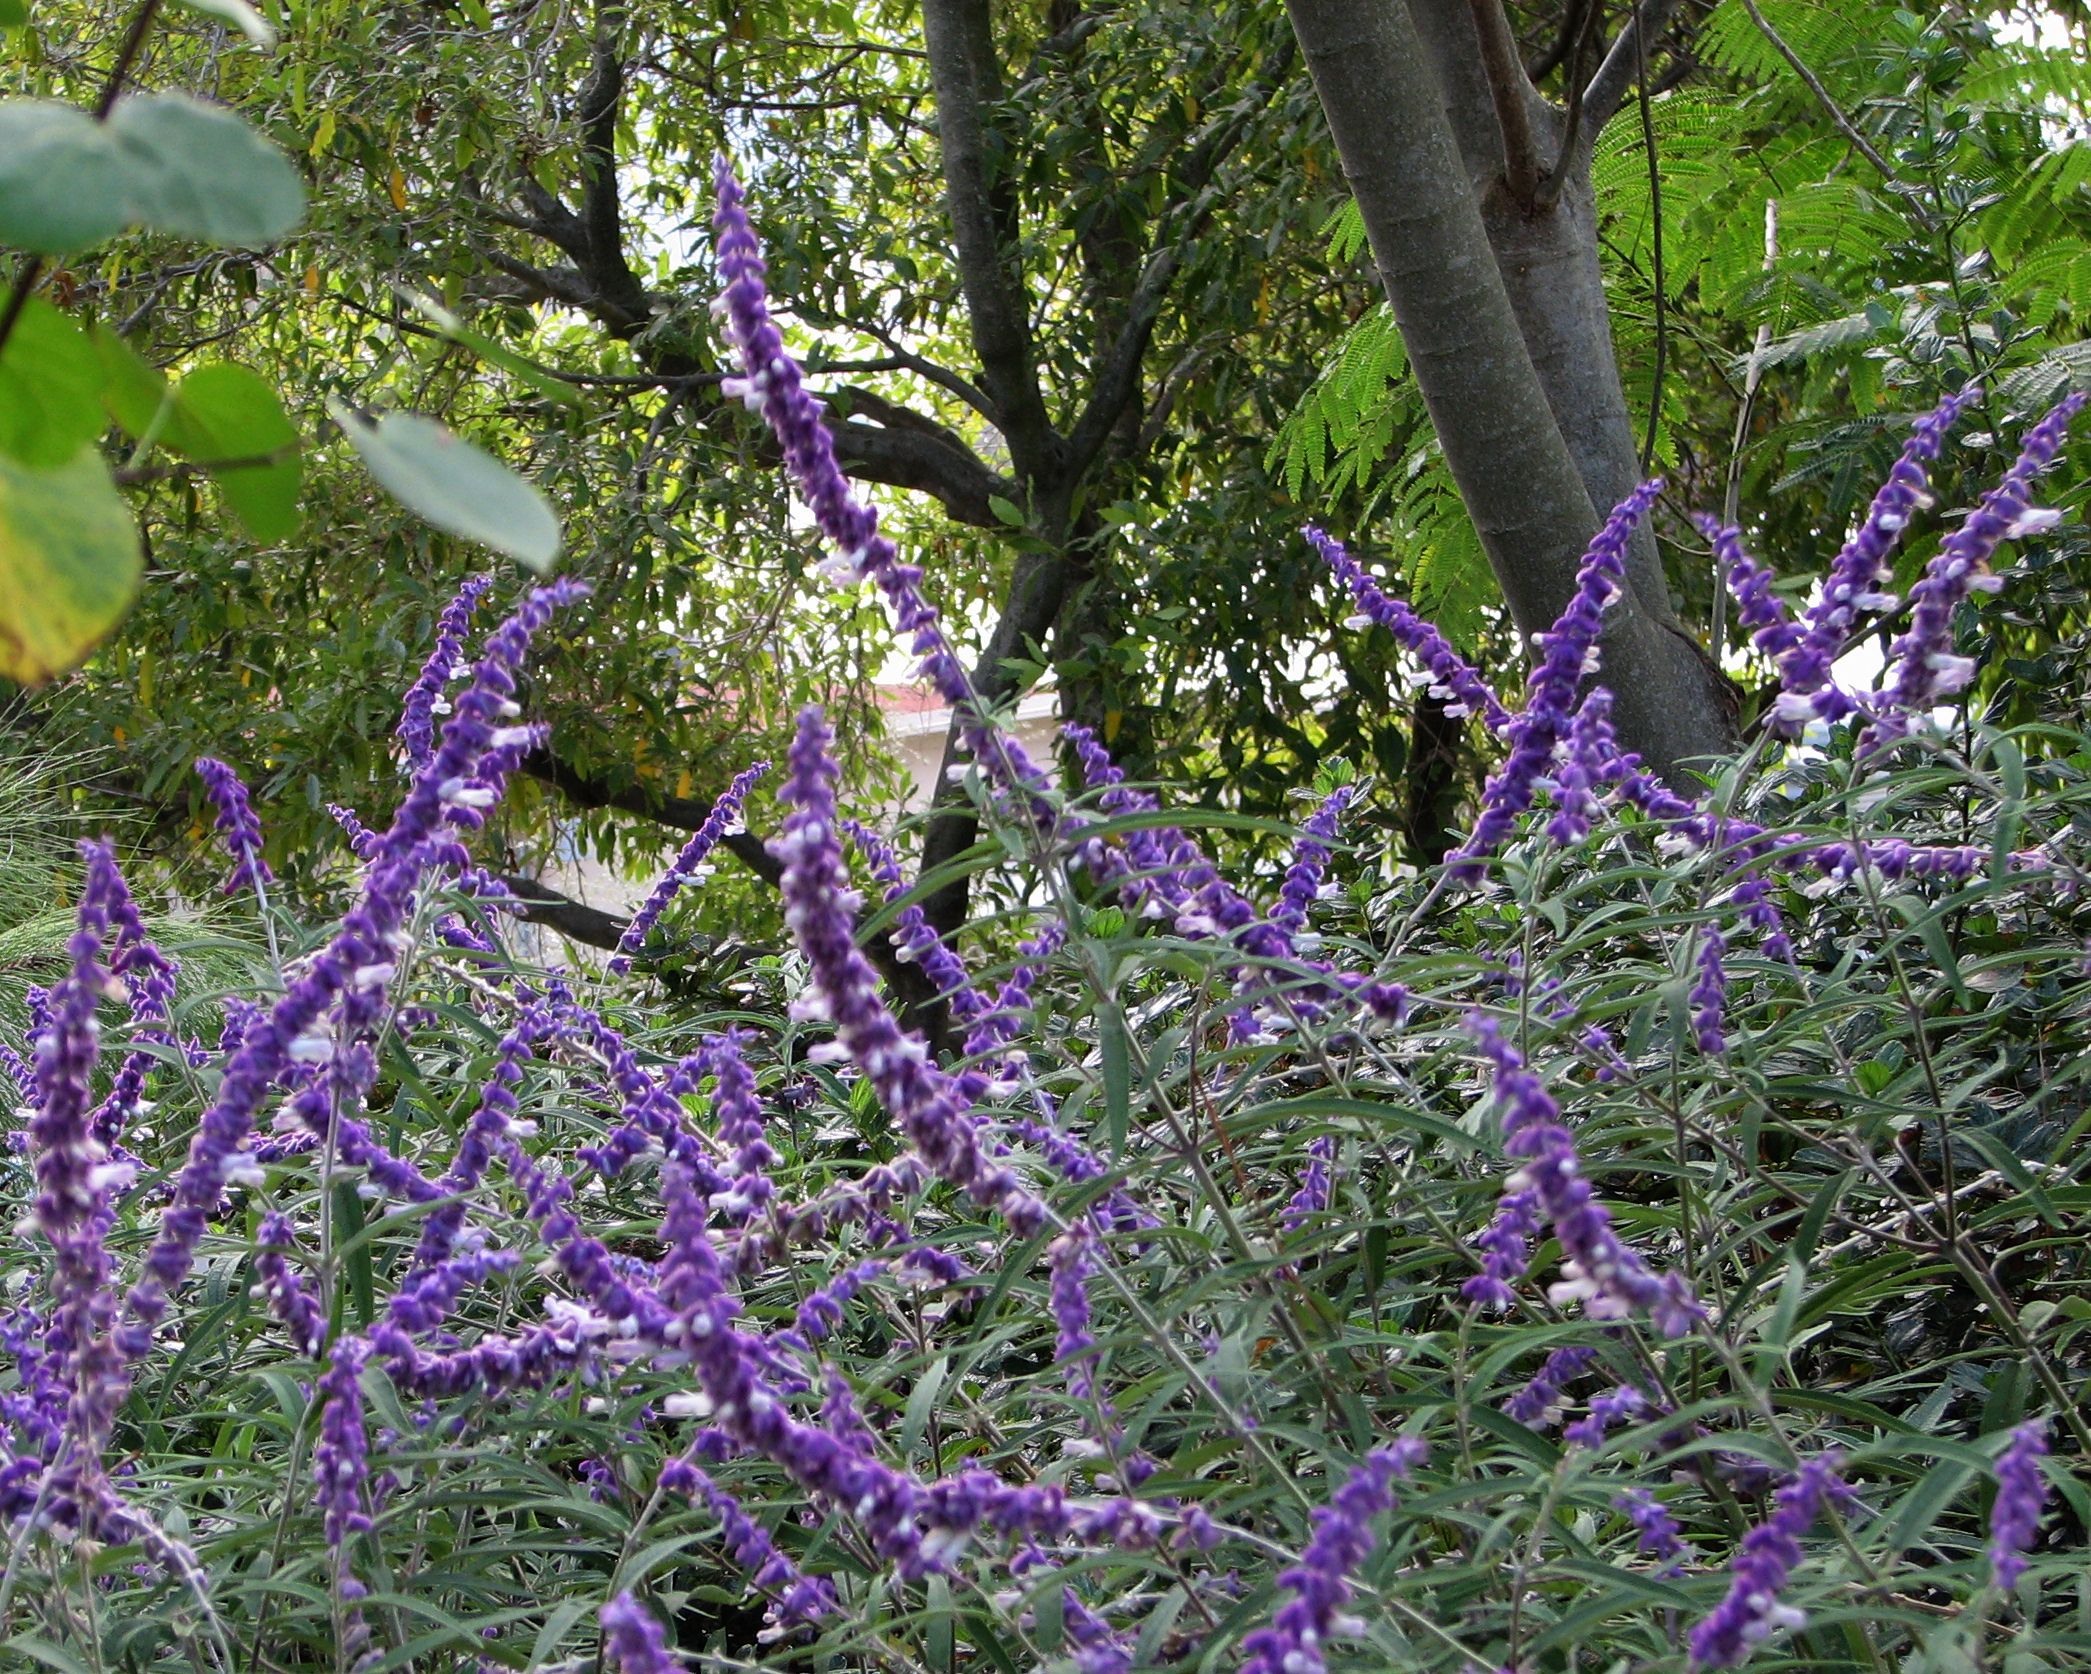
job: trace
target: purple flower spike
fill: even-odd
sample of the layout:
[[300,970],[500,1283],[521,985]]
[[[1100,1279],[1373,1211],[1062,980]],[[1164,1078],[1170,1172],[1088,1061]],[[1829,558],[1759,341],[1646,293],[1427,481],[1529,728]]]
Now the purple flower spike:
[[1393,1481],[1407,1478],[1426,1450],[1420,1438],[1404,1437],[1372,1451],[1314,1517],[1316,1534],[1296,1566],[1281,1573],[1278,1584],[1294,1595],[1278,1608],[1271,1624],[1245,1636],[1243,1674],[1324,1674],[1326,1639],[1344,1630],[1345,1608],[1350,1598],[1349,1576],[1373,1549],[1372,1518],[1393,1506]]
[[261,893],[274,878],[261,853],[261,831],[245,786],[233,769],[215,758],[205,757],[196,759],[195,770],[203,780],[217,812],[214,827],[235,866],[223,888],[228,895],[251,888]]
[[1475,1241],[1482,1258],[1482,1271],[1463,1283],[1462,1299],[1484,1309],[1499,1310],[1510,1308],[1517,1300],[1512,1285],[1528,1271],[1529,1245],[1540,1229],[1538,1198],[1530,1189],[1507,1190],[1499,1199],[1495,1220]]
[[602,1608],[600,1615],[608,1660],[623,1674],[685,1674],[682,1663],[670,1652],[663,1629],[653,1615],[638,1603],[631,1591],[624,1591]]
[[1832,1450],[1805,1462],[1795,1479],[1776,1492],[1773,1515],[1747,1533],[1731,1568],[1731,1588],[1722,1603],[1693,1630],[1690,1643],[1690,1664],[1694,1669],[1729,1667],[1745,1661],[1756,1646],[1780,1630],[1794,1630],[1805,1624],[1803,1613],[1780,1602],[1778,1595],[1801,1556],[1800,1541],[1829,1502],[1843,1498],[1846,1492],[1839,1476],[1839,1456]]
[[324,1512],[324,1534],[343,1597],[361,1597],[360,1585],[352,1579],[346,1546],[353,1536],[371,1529],[366,1493],[368,1439],[359,1377],[369,1356],[369,1344],[356,1336],[344,1336],[335,1342],[327,1370],[319,1379],[313,1393],[324,1403],[312,1457],[315,1498]]
[[[51,1483],[50,1510],[61,1519],[77,1519],[92,1505],[102,1477],[102,1451],[126,1386],[123,1365],[110,1340],[115,1312],[111,1265],[104,1240],[111,1224],[109,1190],[126,1166],[112,1163],[91,1129],[90,1086],[99,1054],[97,1009],[107,978],[100,961],[108,925],[106,903],[95,889],[92,869],[67,950],[72,966],[50,995],[48,1023],[36,1039],[36,1112],[29,1127],[37,1191],[29,1218],[52,1248],[54,1300],[44,1346],[53,1385],[68,1390],[66,1425],[73,1449],[62,1480]],[[98,850],[111,873],[114,864],[105,844],[87,846],[91,861]]]
[[629,972],[633,954],[640,950],[663,912],[685,885],[700,881],[711,870],[703,863],[722,837],[738,827],[745,801],[754,784],[769,771],[770,763],[761,760],[739,774],[715,802],[703,824],[690,839],[623,932],[608,969],[615,976]]
[[1583,1176],[1571,1135],[1560,1123],[1558,1106],[1491,1019],[1477,1016],[1471,1025],[1484,1055],[1495,1065],[1497,1097],[1504,1111],[1505,1150],[1521,1164],[1505,1183],[1510,1194],[1529,1190],[1554,1230],[1564,1252],[1564,1280],[1550,1288],[1553,1301],[1584,1300],[1593,1319],[1619,1319],[1645,1309],[1664,1336],[1682,1336],[1704,1313],[1677,1274],[1657,1275],[1619,1238]]
[[1309,1161],[1301,1173],[1299,1185],[1280,1218],[1284,1231],[1292,1232],[1328,1208],[1332,1185],[1329,1166],[1337,1158],[1337,1142],[1334,1135],[1322,1135],[1310,1142],[1307,1148]]
[[1355,793],[1348,786],[1339,786],[1328,795],[1300,829],[1280,895],[1279,905],[1270,913],[1270,921],[1286,933],[1301,952],[1312,952],[1313,948],[1301,942],[1308,930],[1309,907],[1319,897],[1330,854],[1329,846]]
[[1512,719],[1496,695],[1471,665],[1461,658],[1435,627],[1424,621],[1404,602],[1390,598],[1374,583],[1342,545],[1315,526],[1307,526],[1301,533],[1356,598],[1361,614],[1345,624],[1355,628],[1377,623],[1420,660],[1430,677],[1430,694],[1447,701],[1447,712],[1457,716],[1480,715],[1492,731],[1500,733],[1509,726]]
[[862,899],[850,888],[841,849],[833,786],[839,775],[828,753],[829,735],[819,708],[802,710],[782,799],[792,810],[771,849],[782,863],[785,918],[811,970],[813,1008],[833,1023],[838,1045],[863,1068],[883,1102],[933,1171],[986,1206],[998,1207],[1018,1233],[1028,1236],[1045,1226],[1046,1210],[1006,1166],[991,1166],[982,1151],[979,1132],[957,1096],[951,1079],[933,1064],[925,1041],[903,1032],[879,995],[877,976],[854,941],[853,916]]
[[1989,1549],[1996,1586],[2006,1591],[2014,1589],[2027,1564],[2023,1555],[2037,1536],[2041,1511],[2049,1489],[2039,1461],[2048,1452],[2045,1421],[2036,1419],[2014,1428],[2009,1443],[1994,1465],[1999,1487],[1991,1512]]
[[1709,925],[1702,928],[1702,940],[1696,961],[1697,979],[1688,996],[1696,1044],[1703,1053],[1718,1056],[1726,1051],[1725,1018],[1728,997],[1725,967],[1726,943],[1721,934]]
[[2033,482],[2054,462],[2070,423],[2089,398],[2080,391],[2057,404],[2026,437],[2019,457],[2001,482],[1948,538],[1913,590],[1910,623],[1889,651],[1894,673],[1859,749],[1862,754],[1902,737],[1912,719],[1926,714],[1938,701],[1962,689],[1974,675],[1974,662],[1953,652],[1953,617],[1971,591],[1994,591],[2002,583],[1988,572],[1988,561],[2002,541],[2049,526],[2053,517],[2029,509]]
[[1831,683],[1831,667],[1847,641],[1861,609],[1892,610],[1898,601],[1880,589],[1894,577],[1890,556],[1913,513],[1933,503],[1924,464],[1937,457],[1946,434],[1977,390],[1973,384],[1946,399],[1934,412],[1918,422],[1888,478],[1874,498],[1867,517],[1830,566],[1819,599],[1803,617],[1801,642],[1780,657],[1781,691],[1774,713],[1781,724],[1794,729],[1814,718],[1833,722],[1854,711],[1854,700]]
[[468,666],[464,652],[466,634],[476,605],[495,579],[490,574],[469,577],[438,617],[435,645],[413,685],[408,689],[396,735],[406,747],[408,771],[418,772],[434,753],[435,717],[450,711],[442,696],[449,682]]
[[1680,1537],[1673,1519],[1665,1506],[1646,1490],[1636,1488],[1624,1491],[1613,1499],[1613,1507],[1626,1515],[1637,1531],[1637,1550],[1660,1559],[1664,1567],[1657,1573],[1672,1578],[1681,1573],[1683,1559],[1691,1550]]
[[1604,611],[1624,591],[1625,557],[1633,533],[1662,485],[1653,479],[1641,485],[1614,510],[1585,553],[1573,595],[1553,627],[1538,636],[1540,660],[1528,678],[1526,705],[1508,726],[1509,756],[1485,786],[1482,810],[1466,843],[1450,859],[1450,875],[1458,882],[1475,883],[1484,875],[1483,863],[1510,835],[1555,761],[1558,745],[1571,733],[1573,709],[1582,680],[1595,669]]
[[1803,630],[1790,619],[1784,603],[1773,590],[1773,573],[1743,548],[1740,529],[1697,515],[1693,521],[1712,544],[1719,567],[1737,601],[1739,625],[1750,634],[1751,642],[1767,662],[1780,667],[1798,651],[1804,640]]
[[745,376],[722,380],[721,392],[761,415],[779,440],[789,472],[837,554],[821,567],[826,577],[844,586],[869,578],[876,582],[921,661],[920,671],[954,709],[965,744],[982,767],[1034,815],[1051,815],[1035,795],[1048,782],[1014,737],[993,723],[919,587],[921,569],[899,562],[897,549],[878,529],[877,511],[854,496],[836,458],[820,402],[803,388],[801,369],[788,353],[768,310],[762,249],[744,208],[742,189],[723,155],[715,167],[717,258],[725,287],[713,309],[738,352]]

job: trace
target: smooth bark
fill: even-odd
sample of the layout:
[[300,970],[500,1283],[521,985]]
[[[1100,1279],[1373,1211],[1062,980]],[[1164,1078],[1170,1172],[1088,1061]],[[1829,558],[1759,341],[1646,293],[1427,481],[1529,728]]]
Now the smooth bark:
[[[1636,474],[1632,436],[1605,309],[1585,148],[1550,104],[1533,93],[1526,102],[1541,143],[1574,147],[1556,166],[1572,171],[1548,206],[1526,212],[1510,192],[1497,101],[1466,0],[1383,0],[1287,0],[1289,9],[1428,411],[1517,627],[1527,635],[1549,626],[1570,596],[1581,554],[1606,511],[1631,488]],[[1675,621],[1652,540],[1636,543],[1626,596],[1613,608],[1603,650],[1621,738],[1666,777],[1682,781],[1688,764],[1733,747],[1733,712],[1723,680]]]

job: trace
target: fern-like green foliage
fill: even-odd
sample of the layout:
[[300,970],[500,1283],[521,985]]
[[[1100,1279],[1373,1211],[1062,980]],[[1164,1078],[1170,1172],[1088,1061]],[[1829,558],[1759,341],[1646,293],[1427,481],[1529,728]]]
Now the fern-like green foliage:
[[[1724,0],[1703,22],[1694,46],[1700,73],[1650,103],[1661,194],[1652,191],[1644,127],[1629,114],[1600,135],[1592,160],[1628,399],[1646,405],[1653,371],[1655,241],[1661,217],[1663,312],[1672,334],[1657,447],[1666,465],[1724,475],[1735,401],[1751,366],[1779,383],[1758,414],[1775,422],[1750,444],[1770,487],[1813,491],[1822,527],[1839,527],[1910,416],[1971,377],[2019,413],[2091,377],[2091,353],[2077,350],[2091,316],[2091,92],[2091,70],[2077,55],[2012,39],[1965,15],[1861,0],[1758,0],[1762,14],[1894,172],[1886,177],[1858,151],[1739,0]],[[1388,549],[1417,606],[1456,636],[1476,632],[1495,587],[1441,462],[1390,316],[1381,308],[1361,316],[1278,433],[1269,453],[1293,497],[1362,506],[1351,525]],[[1365,238],[1354,205],[1329,219],[1329,258],[1339,271],[1357,261]],[[1694,372],[1710,362],[1726,391],[1715,395]]]

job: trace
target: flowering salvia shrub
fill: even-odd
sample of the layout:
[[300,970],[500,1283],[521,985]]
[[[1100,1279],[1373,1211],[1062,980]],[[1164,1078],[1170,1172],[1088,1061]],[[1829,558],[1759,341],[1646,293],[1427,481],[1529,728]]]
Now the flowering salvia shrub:
[[[1326,786],[1281,875],[1243,888],[1085,733],[1059,786],[977,707],[914,569],[850,492],[765,303],[760,251],[723,167],[716,224],[738,395],[770,422],[846,584],[876,583],[931,680],[967,715],[968,787],[1018,862],[980,947],[939,939],[882,837],[849,821],[818,710],[767,780],[749,763],[600,976],[524,967],[502,950],[500,884],[475,868],[470,839],[538,732],[514,700],[531,641],[580,589],[529,591],[467,658],[484,583],[460,596],[401,723],[406,793],[382,831],[341,810],[361,871],[341,921],[285,943],[275,988],[184,1010],[108,846],[87,848],[77,931],[14,1075],[22,1130],[0,1406],[9,1654],[52,1667],[270,1669],[1069,1668],[1705,1669],[1780,1662],[1919,1671],[2091,1667],[2087,1518],[2086,949],[2075,829],[2091,800],[2091,747],[2056,731],[2009,736],[1942,707],[1973,673],[1954,634],[2004,546],[2053,523],[2032,498],[2077,403],[2031,427],[2019,465],[1950,533],[1915,585],[1878,692],[1846,691],[1832,666],[1851,634],[1893,612],[1891,557],[1958,406],[1923,424],[1815,603],[1795,617],[1734,530],[1711,530],[1779,697],[1771,732],[1691,797],[1620,753],[1599,679],[1605,613],[1650,487],[1617,508],[1515,702],[1313,530],[1365,633],[1389,631],[1503,749],[1468,838],[1441,872],[1374,892],[1343,837],[1364,786]],[[689,1033],[657,1020],[644,979],[651,926],[747,806],[770,826],[792,945]],[[964,1051],[940,1056],[897,1017],[859,940],[876,931],[934,981]],[[237,888],[267,883],[237,775],[207,764]]]

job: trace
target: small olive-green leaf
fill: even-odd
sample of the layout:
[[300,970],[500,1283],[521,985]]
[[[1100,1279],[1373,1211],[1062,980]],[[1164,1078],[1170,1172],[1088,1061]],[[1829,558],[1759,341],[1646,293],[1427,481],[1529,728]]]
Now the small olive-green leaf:
[[484,360],[515,375],[548,398],[567,406],[580,407],[583,403],[579,390],[540,366],[465,324],[455,314],[421,293],[401,287],[398,295],[426,318],[443,335],[472,350]]
[[245,34],[252,43],[271,50],[277,43],[276,31],[260,14],[242,0],[178,0],[187,8],[228,22]]
[[19,27],[27,23],[28,17],[26,5],[20,0],[0,0],[0,28]]
[[158,230],[207,240],[219,245],[249,247],[269,244],[296,226],[304,214],[304,186],[285,155],[232,112],[174,92],[130,97],[118,103],[107,124],[127,163],[136,218]]
[[417,414],[393,413],[373,422],[338,403],[330,403],[330,411],[378,481],[407,507],[448,533],[493,547],[541,573],[549,569],[561,549],[561,532],[549,504],[535,487],[489,455],[463,441],[435,421]]
[[105,421],[100,397],[103,378],[101,363],[87,334],[73,321],[42,298],[28,299],[0,356],[0,451],[30,466],[51,467],[65,463],[102,431]]
[[138,585],[142,565],[138,533],[101,456],[91,445],[57,468],[35,468],[0,457],[0,674],[27,685],[41,684],[75,665],[123,616]]
[[90,247],[117,233],[134,219],[135,203],[131,166],[112,134],[84,111],[53,101],[15,99],[0,101],[0,244],[47,255]]

